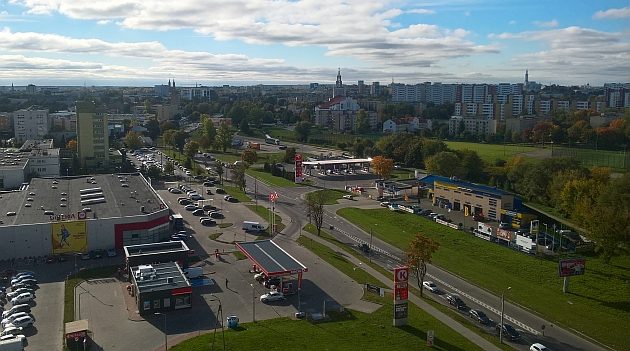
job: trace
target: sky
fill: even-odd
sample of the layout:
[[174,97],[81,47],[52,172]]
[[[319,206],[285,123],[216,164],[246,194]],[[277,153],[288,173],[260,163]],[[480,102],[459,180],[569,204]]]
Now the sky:
[[30,0],[0,0],[0,85],[109,85],[150,86],[174,79],[178,86],[223,85],[334,83],[339,68],[345,84],[356,84],[357,80],[412,84],[421,82],[476,83],[522,82],[527,68],[530,80],[545,84],[601,85],[608,82],[630,82],[630,1],[584,0],[505,0],[487,1],[465,0],[433,1],[391,0]]

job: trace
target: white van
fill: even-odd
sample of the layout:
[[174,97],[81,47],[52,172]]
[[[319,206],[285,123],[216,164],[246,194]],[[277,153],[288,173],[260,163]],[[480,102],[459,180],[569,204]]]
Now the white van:
[[252,231],[257,232],[264,231],[265,229],[259,222],[245,221],[243,223],[243,227],[242,229],[246,231]]

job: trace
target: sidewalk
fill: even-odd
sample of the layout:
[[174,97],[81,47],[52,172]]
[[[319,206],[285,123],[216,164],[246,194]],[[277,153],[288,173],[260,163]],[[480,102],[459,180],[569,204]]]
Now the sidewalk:
[[[445,314],[435,308],[420,298],[409,292],[409,300],[417,306],[457,332],[484,350],[502,351],[496,346]],[[353,263],[358,266],[360,265],[365,271],[373,276],[388,287],[393,286],[393,281],[388,277],[383,276],[382,274],[371,267],[362,263],[362,262],[352,255],[348,255],[346,258]],[[304,231],[303,230],[302,234],[334,250],[340,250],[337,246],[317,236]]]

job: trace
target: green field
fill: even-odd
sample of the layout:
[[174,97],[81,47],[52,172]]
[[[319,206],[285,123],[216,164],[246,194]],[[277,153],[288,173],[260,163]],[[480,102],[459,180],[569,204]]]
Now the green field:
[[539,149],[531,146],[506,144],[492,144],[468,142],[452,141],[445,141],[449,148],[455,150],[469,150],[476,151],[479,156],[485,161],[493,164],[495,160],[500,159],[507,160],[516,155],[520,154],[532,152]]
[[258,179],[258,180],[273,186],[282,187],[295,187],[299,185],[285,178],[275,176],[269,173],[264,172],[260,170],[252,169],[251,168],[246,170],[247,174]]
[[598,166],[603,167],[609,167],[618,170],[627,170],[630,166],[630,154],[623,151],[614,151],[576,148],[558,147],[553,147],[553,157],[572,157],[577,159],[581,162],[583,166],[590,167]]
[[308,193],[307,196],[315,196],[315,194],[323,194],[324,202],[325,205],[333,205],[338,203],[337,199],[338,200],[343,199],[341,198],[345,195],[350,194],[349,192],[340,190],[332,189],[325,189],[321,190],[318,190],[314,192]]
[[598,258],[587,257],[586,275],[571,278],[570,293],[562,294],[562,279],[558,277],[557,262],[542,259],[515,252],[502,246],[485,241],[460,231],[451,229],[419,216],[406,213],[396,213],[385,209],[365,210],[353,208],[345,208],[336,212],[367,231],[372,230],[375,236],[402,249],[406,248],[415,233],[420,232],[440,242],[440,247],[433,259],[434,264],[465,278],[472,283],[499,294],[508,286],[512,287],[506,298],[532,309],[555,323],[570,327],[614,348],[627,349],[630,344],[630,334],[618,332],[630,328],[630,305],[627,300],[630,293],[630,256],[613,259],[612,265],[606,265]]
[[240,202],[250,202],[251,200],[240,188],[233,186],[224,186],[223,188],[226,192],[229,195],[235,198]]

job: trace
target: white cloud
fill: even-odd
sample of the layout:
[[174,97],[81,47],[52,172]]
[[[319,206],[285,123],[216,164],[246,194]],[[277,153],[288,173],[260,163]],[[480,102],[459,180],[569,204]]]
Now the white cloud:
[[597,11],[593,16],[593,18],[598,19],[630,19],[630,6],[622,8],[614,8],[603,11]]
[[573,26],[559,29],[510,33],[492,34],[490,38],[505,40],[516,40],[530,42],[539,42],[544,45],[544,49],[515,56],[511,60],[514,67],[526,67],[547,75],[550,80],[554,78],[563,82],[568,78],[579,81],[630,81],[630,42],[625,34],[618,32],[612,33],[599,31],[592,29]]
[[405,10],[406,13],[415,14],[433,14],[437,13],[433,10],[427,9],[418,8],[416,9]]
[[511,20],[507,23],[510,25],[515,25],[517,22],[518,21],[512,20]]
[[382,65],[390,64],[392,57],[400,58],[403,65],[425,66],[436,64],[440,59],[463,57],[483,52],[497,52],[495,47],[476,44],[459,34],[465,30],[440,28],[428,32],[411,28],[398,28],[395,18],[406,12],[430,15],[433,11],[421,8],[403,10],[392,6],[399,2],[395,0],[372,1],[360,0],[335,1],[297,0],[209,0],[205,1],[191,0],[168,1],[162,0],[110,0],[106,2],[90,0],[10,0],[11,3],[22,5],[31,13],[50,14],[55,12],[77,19],[111,20],[128,29],[153,30],[163,31],[182,29],[191,29],[201,34],[210,36],[218,40],[238,40],[252,44],[282,44],[288,46],[320,46],[325,48],[328,56],[351,56],[356,59]]
[[550,21],[535,21],[532,23],[538,27],[545,28],[554,28],[558,27],[558,23],[559,24],[557,20],[554,19]]
[[105,25],[110,23],[113,21],[109,20],[99,20],[98,19],[97,24],[101,25]]

